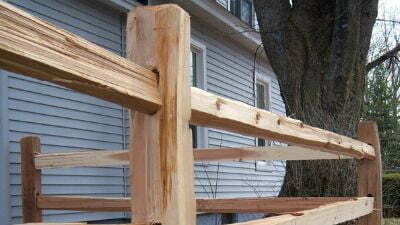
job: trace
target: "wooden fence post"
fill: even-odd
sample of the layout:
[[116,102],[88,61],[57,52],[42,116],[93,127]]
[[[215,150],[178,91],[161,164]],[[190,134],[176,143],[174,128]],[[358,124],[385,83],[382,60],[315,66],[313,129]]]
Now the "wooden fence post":
[[357,170],[358,174],[358,196],[367,196],[374,197],[374,212],[366,216],[362,217],[357,221],[357,225],[379,225],[383,224],[382,211],[383,211],[382,194],[382,172],[381,155],[380,142],[377,124],[371,121],[360,122],[358,129],[358,136],[360,140],[369,144],[373,146],[375,150],[375,159],[363,159],[358,162],[358,166]]
[[21,174],[22,182],[21,180],[22,189],[22,205],[23,221],[24,223],[35,222],[42,222],[42,210],[37,207],[37,197],[41,192],[41,170],[36,170],[34,163],[34,155],[41,152],[41,146],[39,137],[34,136],[22,137],[20,141],[21,147]]
[[196,213],[193,181],[194,177],[193,166],[193,156],[189,123],[191,108],[190,90],[187,78],[189,68],[188,63],[190,48],[190,17],[185,11],[174,5],[161,5],[149,7],[139,7],[129,14],[127,26],[127,48],[128,58],[145,67],[157,72],[159,76],[159,86],[162,102],[161,108],[155,115],[145,115],[139,112],[131,113],[131,126],[133,126],[133,135],[130,148],[132,175],[131,183],[133,223],[138,224],[189,225],[195,225]]

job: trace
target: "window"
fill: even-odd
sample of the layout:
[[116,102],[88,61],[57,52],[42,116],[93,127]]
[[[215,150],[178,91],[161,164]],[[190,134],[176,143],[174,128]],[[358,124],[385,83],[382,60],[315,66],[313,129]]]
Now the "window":
[[[270,110],[270,89],[269,82],[263,81],[258,80],[256,83],[256,107],[261,109]],[[257,146],[268,146],[271,144],[270,143],[263,139],[257,138]]]
[[225,8],[240,19],[246,23],[251,26],[253,25],[253,16],[254,14],[253,9],[253,5],[251,0],[217,0],[217,3],[224,7]]
[[[256,83],[256,107],[261,109],[270,110],[271,100],[271,95],[270,80],[265,77],[260,78]],[[255,169],[258,171],[268,171],[269,167],[269,162],[268,162],[264,160],[260,160],[255,162]],[[256,141],[256,146],[271,146],[271,142],[267,140],[259,138],[257,138]]]
[[[188,74],[189,78],[189,85],[193,87],[197,87],[202,89],[206,89],[205,75],[206,67],[205,69],[206,63],[205,59],[206,55],[206,50],[205,46],[195,41],[192,41],[192,45],[191,52],[189,60],[190,61]],[[206,147],[207,143],[206,132],[205,128],[190,125],[190,129],[192,130],[192,140],[193,148]]]
[[230,11],[230,0],[217,0],[217,3],[224,7],[225,8]]

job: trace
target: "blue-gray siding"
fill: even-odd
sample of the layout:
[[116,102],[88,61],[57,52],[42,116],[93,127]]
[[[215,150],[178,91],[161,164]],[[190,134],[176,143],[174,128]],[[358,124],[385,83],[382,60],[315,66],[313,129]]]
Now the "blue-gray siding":
[[[28,135],[37,135],[41,137],[44,152],[63,152],[75,149],[122,149],[124,145],[124,112],[122,107],[48,83],[9,73],[8,93],[9,139],[10,163],[11,208],[12,224],[21,222],[20,177],[20,161],[19,138]],[[120,13],[99,5],[96,1],[64,0],[14,0],[8,1],[36,16],[74,33],[107,49],[121,55],[123,46],[122,32],[123,26]],[[123,168],[77,168],[75,169],[51,170],[43,170],[43,193],[50,194],[94,195],[111,196],[124,196],[126,187]],[[44,221],[84,221],[123,217],[124,213],[88,213],[68,211],[46,211]]]
[[[193,20],[192,33],[193,37],[205,45],[207,49],[207,87],[208,91],[213,93],[249,104],[254,106],[253,58],[254,53],[240,47],[235,44],[226,36],[213,32],[200,22]],[[198,197],[216,197],[220,198],[237,197],[275,196],[280,190],[285,170],[283,162],[277,161],[270,162],[262,171],[256,171],[254,161],[250,161],[242,162],[237,161],[226,163],[196,163],[195,171],[196,175],[196,189]],[[214,129],[209,129],[208,133],[209,147],[227,147],[254,146],[255,142],[254,138]],[[285,113],[284,105],[280,96],[279,87],[275,78],[272,78],[272,111],[281,114]],[[257,65],[258,70],[263,70],[261,74],[271,76],[272,72],[263,65]]]

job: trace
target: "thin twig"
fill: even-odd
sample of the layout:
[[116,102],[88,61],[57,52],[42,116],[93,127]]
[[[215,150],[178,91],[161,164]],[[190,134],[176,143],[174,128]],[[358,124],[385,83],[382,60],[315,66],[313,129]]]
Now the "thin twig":
[[393,58],[395,58],[400,50],[400,44],[397,45],[397,46],[380,56],[367,64],[366,67],[367,72],[374,68],[378,66],[387,60]]

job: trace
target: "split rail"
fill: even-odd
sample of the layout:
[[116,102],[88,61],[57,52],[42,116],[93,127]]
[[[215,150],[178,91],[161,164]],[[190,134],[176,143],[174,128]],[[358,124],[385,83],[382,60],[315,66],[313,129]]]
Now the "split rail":
[[[21,139],[23,222],[28,223],[42,224],[42,210],[119,211],[133,212],[134,218],[131,224],[195,225],[197,212],[232,213],[258,212],[278,215],[272,217],[246,222],[240,225],[321,225],[336,224],[358,218],[358,225],[382,225],[381,168],[379,139],[376,124],[364,121],[359,124],[357,140],[304,124],[300,121],[282,116],[188,86],[186,75],[190,48],[190,16],[176,5],[140,7],[129,13],[127,27],[127,45],[128,59],[117,56],[68,32],[57,28],[5,3],[0,1],[0,68],[50,82],[124,106],[131,110],[131,121],[132,135],[129,149],[113,151],[84,151],[72,153],[42,154],[40,138],[30,136]],[[350,198],[339,197],[333,198],[314,197],[308,198],[255,198],[221,199],[195,199],[193,180],[193,161],[266,160],[289,160],[344,159],[355,158],[358,162],[358,196]],[[43,194],[41,190],[41,169],[94,166],[111,166],[128,164],[131,169],[131,188],[132,198],[100,198],[80,196],[55,196]],[[288,147],[192,149],[190,124],[222,129],[246,135],[289,143]]]

